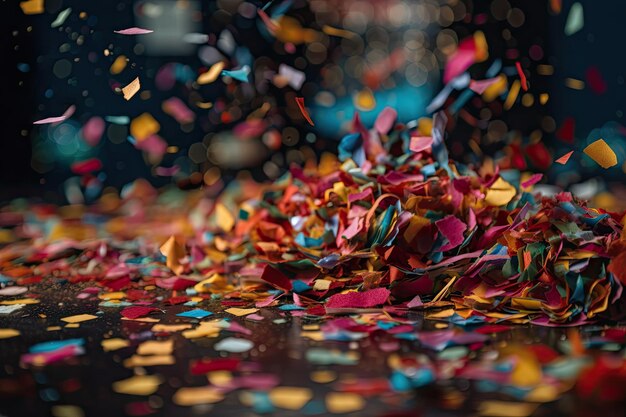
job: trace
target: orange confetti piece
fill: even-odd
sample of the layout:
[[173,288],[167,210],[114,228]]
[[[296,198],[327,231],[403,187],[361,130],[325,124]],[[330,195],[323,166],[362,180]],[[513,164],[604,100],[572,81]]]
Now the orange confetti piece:
[[606,169],[616,165],[618,163],[616,154],[614,152],[606,142],[602,139],[599,139],[588,146],[582,151],[597,163],[601,166]]
[[521,66],[520,61],[516,62],[516,67],[518,74],[520,78],[521,84],[523,91],[528,91],[528,86],[526,77]]
[[296,97],[295,99],[298,106],[303,116],[311,126],[315,126],[308,112],[305,107],[304,102],[304,98],[300,97]]
[[123,95],[125,100],[129,100],[140,90],[141,86],[140,82],[139,77],[136,77],[133,81],[126,86],[122,88]]
[[575,151],[570,151],[562,156],[556,160],[554,161],[557,163],[564,165],[566,164],[574,152]]

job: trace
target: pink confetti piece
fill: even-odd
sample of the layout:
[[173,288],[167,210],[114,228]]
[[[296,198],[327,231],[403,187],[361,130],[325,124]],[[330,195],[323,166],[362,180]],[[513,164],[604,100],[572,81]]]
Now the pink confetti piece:
[[492,85],[499,80],[498,76],[493,78],[481,80],[471,80],[468,88],[478,94],[482,94]]
[[84,140],[89,146],[93,147],[97,145],[100,141],[105,129],[105,122],[101,117],[95,116],[92,117],[86,122],[81,131],[81,134]]
[[442,219],[435,222],[438,229],[448,241],[448,243],[440,248],[441,251],[447,251],[456,248],[463,242],[464,238],[463,234],[467,229],[467,225],[453,215],[449,215]]
[[375,122],[374,126],[377,131],[381,134],[387,134],[392,128],[396,120],[398,115],[396,110],[390,107],[385,107],[378,116]]
[[326,307],[331,309],[334,308],[369,308],[384,304],[387,300],[390,294],[389,290],[385,288],[376,288],[363,292],[351,292],[344,294],[336,294],[330,297],[326,303]]
[[539,182],[543,178],[543,174],[539,173],[535,174],[533,174],[529,179],[521,183],[521,186],[525,188],[533,185]]
[[444,71],[444,83],[448,83],[454,78],[466,71],[470,66],[476,62],[476,45],[473,37],[469,37],[461,41],[456,52],[450,57],[446,63]]
[[429,136],[415,136],[410,139],[409,149],[414,152],[421,152],[428,149],[432,147],[433,142],[433,138]]
[[575,151],[570,151],[562,156],[556,160],[554,161],[557,163],[564,165],[566,164],[574,152]]
[[43,119],[33,122],[34,125],[49,124],[58,123],[63,121],[67,119],[67,116],[63,115],[64,116],[52,117],[51,117]]
[[144,34],[153,33],[153,30],[135,27],[131,27],[131,28],[124,29],[113,32],[115,33],[123,35],[140,35]]

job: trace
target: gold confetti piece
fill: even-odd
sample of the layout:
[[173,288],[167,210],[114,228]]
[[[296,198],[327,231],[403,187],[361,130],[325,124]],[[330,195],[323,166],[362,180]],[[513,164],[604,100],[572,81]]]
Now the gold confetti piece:
[[545,105],[548,102],[549,98],[549,94],[547,93],[541,93],[539,97],[539,100],[541,105]]
[[20,6],[24,14],[28,15],[43,14],[45,9],[44,6],[44,0],[30,0],[26,1],[20,2]]
[[485,203],[492,206],[501,206],[509,203],[513,198],[516,194],[516,188],[510,184],[500,177],[495,182],[487,191],[485,198]]
[[348,413],[361,410],[364,408],[365,404],[363,397],[357,394],[353,393],[331,392],[326,395],[326,407],[329,412],[337,414]]
[[321,384],[324,384],[332,382],[336,380],[337,376],[336,372],[328,370],[320,370],[311,372],[310,379],[314,382]]
[[301,337],[307,338],[311,340],[318,341],[323,341],[324,337],[323,332],[319,331],[302,331],[301,333]]
[[483,417],[500,417],[504,416],[511,417],[526,417],[531,415],[539,406],[539,404],[514,402],[496,401],[483,401],[479,406],[479,415]]
[[507,77],[503,74],[498,75],[498,80],[486,88],[482,95],[483,99],[487,102],[491,102],[501,95],[504,91],[505,92],[508,86],[508,82]]
[[529,401],[542,403],[555,401],[561,393],[555,386],[551,385],[544,384],[538,386],[529,392],[524,398],[525,400]]
[[209,109],[213,107],[213,103],[211,102],[198,102],[194,103],[198,108],[205,109]]
[[112,388],[116,393],[143,396],[150,395],[157,391],[159,385],[163,383],[163,381],[161,377],[157,375],[137,375],[126,379],[117,381],[112,384]]
[[359,91],[355,96],[354,101],[354,105],[360,110],[364,111],[368,111],[373,110],[376,106],[376,101],[374,96],[371,90],[366,88],[366,89]]
[[70,323],[64,326],[66,328],[79,328],[80,326],[80,324],[78,323]]
[[224,396],[223,394],[213,387],[208,386],[206,387],[184,387],[179,389],[172,398],[174,403],[180,406],[191,406],[205,404],[211,404],[219,402],[223,400]]
[[155,324],[151,329],[152,332],[178,332],[184,330],[189,329],[193,326],[190,324],[171,325],[165,324]]
[[541,64],[537,66],[537,73],[540,75],[553,75],[554,71],[554,67],[550,65],[542,64]]
[[302,387],[293,387],[283,386],[274,388],[270,391],[269,396],[270,400],[274,406],[290,410],[299,410],[314,396],[310,389]]
[[36,299],[31,298],[27,298],[25,299],[8,300],[2,301],[1,300],[0,305],[16,305],[20,304],[25,305],[36,304],[40,303],[40,301]]
[[113,351],[121,349],[130,345],[130,342],[127,340],[119,338],[114,338],[110,339],[106,339],[101,341],[101,345],[104,351],[106,352]]
[[260,310],[257,308],[248,308],[250,309],[237,308],[233,307],[233,308],[226,309],[225,312],[232,314],[239,317],[241,316],[245,316],[256,312]]
[[174,340],[168,340],[160,341],[154,340],[150,340],[142,343],[138,346],[137,350],[137,354],[142,355],[167,355],[172,353],[174,344]]
[[213,322],[201,322],[196,328],[191,330],[187,330],[182,333],[183,337],[189,339],[193,339],[203,337],[217,337],[219,334],[221,329]]
[[512,84],[507,97],[504,104],[504,108],[507,110],[511,109],[517,98],[521,88],[521,84],[518,80],[514,80]]
[[98,318],[97,316],[88,314],[79,314],[81,315],[77,315],[65,317],[60,320],[71,324],[76,323],[80,323],[86,321],[92,320]]
[[166,257],[166,266],[179,275],[184,270],[184,266],[180,265],[180,260],[186,256],[185,248],[179,244],[174,236],[171,236],[160,248],[161,253]]
[[0,331],[0,339],[6,339],[18,336],[21,334],[19,330],[7,328],[1,328]]
[[225,386],[230,384],[233,378],[232,372],[227,371],[214,371],[207,374],[207,379],[212,385],[219,386]]
[[125,100],[129,100],[140,90],[141,86],[140,82],[139,77],[136,77],[133,81],[126,86],[122,88],[123,95]]
[[153,366],[166,365],[173,365],[175,362],[175,358],[171,355],[154,355],[148,356],[134,355],[124,361],[124,366],[128,368],[139,367]]
[[221,73],[224,68],[224,61],[219,61],[211,66],[209,70],[199,75],[196,81],[198,84],[203,85],[212,83],[217,80]]
[[312,288],[316,291],[325,291],[329,289],[329,288],[332,283],[332,281],[323,279],[319,279],[314,282],[314,287]]
[[51,413],[53,417],[84,417],[85,415],[83,409],[77,406],[73,405],[55,405],[51,407]]
[[585,84],[584,81],[576,79],[570,78],[566,78],[565,81],[565,85],[570,88],[573,89],[577,90],[581,90],[585,88]]
[[126,297],[126,294],[123,292],[106,292],[108,293],[103,293],[98,295],[98,298],[102,300],[117,300],[122,299]]
[[217,203],[215,209],[215,213],[217,225],[226,232],[230,232],[233,228],[235,224],[235,218],[227,208],[221,203]]
[[111,74],[116,75],[120,73],[124,70],[126,66],[128,61],[126,56],[124,55],[119,55],[114,61],[109,70]]
[[354,38],[359,36],[356,33],[346,30],[332,27],[327,25],[323,25],[322,31],[326,34],[330,36],[334,36],[349,39]]
[[151,136],[157,133],[160,129],[160,125],[156,119],[149,113],[144,113],[139,116],[135,118],[131,121],[130,128],[130,134],[138,141],[142,141]]
[[48,331],[58,331],[62,329],[61,326],[50,326],[45,329]]
[[618,163],[616,154],[603,139],[599,139],[594,142],[586,147],[583,151],[588,156],[601,166],[606,169],[616,165]]
[[131,321],[149,323],[157,323],[161,320],[157,318],[147,317],[142,317],[134,319],[129,318],[125,317],[122,317],[121,320],[127,321]]

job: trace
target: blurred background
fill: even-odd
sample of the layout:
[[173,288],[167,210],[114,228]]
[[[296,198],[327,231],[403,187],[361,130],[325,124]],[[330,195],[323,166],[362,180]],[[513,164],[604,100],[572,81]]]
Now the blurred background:
[[[618,0],[597,1],[449,0],[290,0],[275,1],[121,0],[88,2],[77,0],[31,0],[0,2],[3,70],[1,122],[3,150],[0,154],[0,200],[22,196],[38,196],[50,201],[91,202],[109,187],[119,188],[139,177],[157,186],[172,184],[184,189],[203,187],[215,194],[234,178],[277,179],[293,164],[303,164],[336,152],[338,141],[349,131],[356,111],[368,128],[387,105],[396,109],[400,123],[411,123],[443,105],[450,116],[448,144],[452,158],[468,164],[495,164],[508,168],[545,173],[544,182],[572,191],[585,198],[622,195],[626,174],[624,112],[626,104],[625,65],[618,28],[626,15],[626,3]],[[500,78],[493,88],[480,95],[445,78],[445,65],[468,45],[486,45],[483,55],[469,62],[468,71],[473,80]],[[579,151],[601,136],[617,154],[619,165],[605,170],[578,151],[567,165],[553,164],[553,160],[572,150]],[[131,100],[124,100],[121,89],[139,76],[142,88]],[[113,32],[135,26],[155,31],[145,35],[124,35]],[[315,125],[307,123],[294,98],[302,96]],[[32,125],[35,120],[67,114],[68,118],[57,124]],[[528,81],[528,91],[519,88],[518,62]],[[221,68],[234,72],[221,76]]]

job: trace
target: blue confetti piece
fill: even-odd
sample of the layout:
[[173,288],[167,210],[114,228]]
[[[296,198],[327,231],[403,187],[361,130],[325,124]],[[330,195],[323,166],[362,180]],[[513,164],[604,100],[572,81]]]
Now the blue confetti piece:
[[223,70],[221,74],[223,76],[228,76],[242,82],[249,82],[249,78],[250,68],[248,65],[244,65],[241,69],[233,70]]
[[71,339],[55,341],[49,341],[36,344],[30,347],[29,352],[32,353],[42,353],[54,351],[68,346],[83,346],[86,341],[82,338],[78,338],[74,339]]
[[201,319],[212,315],[213,313],[206,311],[202,309],[196,309],[177,314],[178,317],[185,317],[190,318]]

